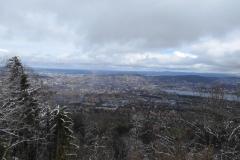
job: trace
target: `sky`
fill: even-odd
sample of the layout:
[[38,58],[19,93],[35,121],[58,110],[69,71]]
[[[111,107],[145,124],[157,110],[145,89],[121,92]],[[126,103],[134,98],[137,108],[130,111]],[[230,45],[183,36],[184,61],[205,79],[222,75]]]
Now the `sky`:
[[0,59],[5,59],[16,55],[20,57],[25,64],[32,67],[57,68],[94,69],[123,70],[179,71],[196,72],[240,73],[240,0],[20,0],[0,0]]

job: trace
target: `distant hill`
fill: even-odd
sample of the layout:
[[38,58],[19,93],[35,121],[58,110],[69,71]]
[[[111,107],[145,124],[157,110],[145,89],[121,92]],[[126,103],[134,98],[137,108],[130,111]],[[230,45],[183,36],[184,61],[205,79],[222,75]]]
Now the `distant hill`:
[[205,77],[214,77],[214,78],[218,77],[222,78],[223,77],[236,77],[238,76],[228,74],[214,73],[204,73],[186,72],[180,72],[162,71],[123,71],[105,70],[90,70],[72,69],[61,69],[43,68],[34,68],[34,69],[37,73],[44,74],[65,74],[69,75],[86,74],[106,75],[132,75],[151,76],[180,76],[181,78],[185,78],[190,79],[197,78],[197,79]]
[[178,82],[183,82],[198,83],[212,83],[217,81],[221,78],[215,77],[209,77],[197,75],[179,75],[175,76],[158,76],[161,81],[170,82],[170,81],[175,82],[175,81]]

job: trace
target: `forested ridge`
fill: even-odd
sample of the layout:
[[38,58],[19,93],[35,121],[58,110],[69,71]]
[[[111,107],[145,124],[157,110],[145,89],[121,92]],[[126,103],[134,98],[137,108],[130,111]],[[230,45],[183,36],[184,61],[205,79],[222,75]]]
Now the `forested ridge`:
[[156,108],[142,108],[139,106],[131,106],[114,110],[108,110],[92,108],[83,106],[77,110],[73,110],[68,106],[62,106],[58,104],[51,98],[54,93],[37,78],[38,76],[25,68],[18,57],[13,57],[7,61],[5,67],[1,69],[0,108],[0,160],[216,160],[236,160],[240,159],[240,119],[239,102],[231,103],[223,99],[224,90],[219,87],[213,88],[213,92],[207,98],[203,98],[202,105],[188,110],[178,110],[164,107]]

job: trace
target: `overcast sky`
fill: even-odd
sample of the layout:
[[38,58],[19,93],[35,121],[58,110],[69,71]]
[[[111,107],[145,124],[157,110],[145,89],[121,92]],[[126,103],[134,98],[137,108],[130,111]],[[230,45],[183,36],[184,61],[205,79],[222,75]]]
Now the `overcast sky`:
[[22,60],[26,64],[33,67],[50,67],[92,69],[148,70],[152,70],[156,71],[160,70],[183,71],[206,72],[240,73],[240,0],[0,0],[0,58],[6,58],[15,55],[20,56]]

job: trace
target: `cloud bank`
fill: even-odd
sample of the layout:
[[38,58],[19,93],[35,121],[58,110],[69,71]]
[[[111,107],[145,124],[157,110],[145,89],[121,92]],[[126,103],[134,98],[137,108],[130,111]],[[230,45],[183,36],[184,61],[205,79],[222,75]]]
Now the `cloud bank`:
[[84,68],[95,69],[148,70],[163,70],[209,72],[240,73],[240,64],[239,60],[240,56],[240,9],[239,11],[240,1],[236,0],[204,0],[200,1],[194,0],[122,0],[120,1],[114,0],[23,0],[19,1],[15,0],[0,0],[0,57],[9,57],[13,55],[19,55],[27,65],[38,67]]

